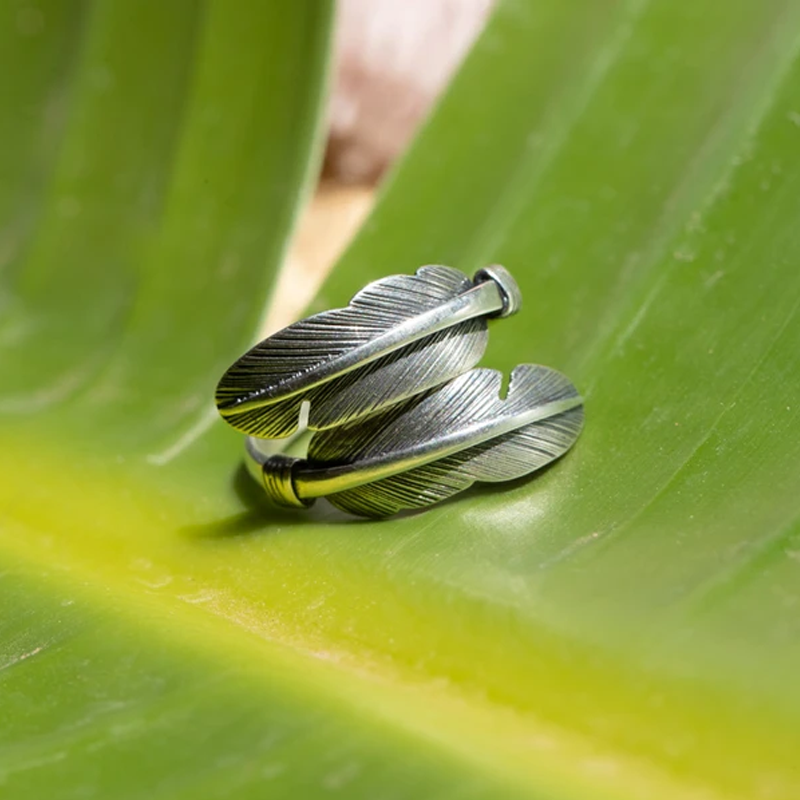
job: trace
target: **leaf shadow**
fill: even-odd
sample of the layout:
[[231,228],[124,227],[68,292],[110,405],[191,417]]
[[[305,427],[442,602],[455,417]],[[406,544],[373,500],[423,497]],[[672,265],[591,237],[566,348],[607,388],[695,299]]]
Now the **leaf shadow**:
[[[180,535],[195,541],[218,541],[235,538],[281,534],[308,527],[309,523],[334,527],[343,525],[367,527],[385,524],[388,519],[401,519],[423,515],[432,507],[406,510],[383,520],[358,517],[339,510],[324,499],[320,499],[308,509],[283,508],[270,503],[262,490],[252,478],[244,464],[240,464],[232,476],[232,489],[245,508],[242,512],[226,517],[208,522],[183,526],[177,531]],[[561,459],[557,459],[532,474],[501,483],[476,483],[467,490],[437,504],[433,507],[455,507],[482,499],[487,502],[487,511],[492,507],[491,500],[501,503],[509,494],[548,473]]]
[[216,520],[183,526],[177,531],[180,535],[193,540],[219,540],[250,536],[273,534],[313,523],[334,525],[361,521],[339,511],[325,501],[319,501],[307,510],[284,508],[269,503],[263,491],[252,478],[244,464],[239,464],[232,477],[232,489],[245,508],[242,512]]

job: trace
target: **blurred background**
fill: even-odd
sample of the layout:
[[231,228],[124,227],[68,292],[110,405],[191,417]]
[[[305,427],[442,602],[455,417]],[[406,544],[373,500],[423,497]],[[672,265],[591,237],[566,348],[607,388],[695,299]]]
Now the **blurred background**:
[[315,294],[323,278],[371,209],[377,188],[407,145],[485,24],[495,0],[340,0],[337,6],[332,91],[327,112],[328,133],[320,183],[298,226],[291,250],[284,265],[265,325],[265,333],[280,329],[299,316]]

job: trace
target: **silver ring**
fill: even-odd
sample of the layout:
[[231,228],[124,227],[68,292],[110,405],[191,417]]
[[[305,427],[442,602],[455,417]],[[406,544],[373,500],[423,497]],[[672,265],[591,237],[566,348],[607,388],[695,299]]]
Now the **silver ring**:
[[[251,473],[276,505],[304,508],[322,496],[341,509],[361,516],[384,517],[402,510],[422,508],[459,493],[476,482],[510,481],[531,473],[565,453],[577,439],[583,423],[583,401],[570,381],[557,371],[540,365],[520,365],[513,370],[507,396],[501,397],[502,373],[487,369],[473,369],[487,346],[486,318],[510,316],[521,307],[521,293],[507,270],[497,265],[478,271],[472,280],[450,267],[426,266],[412,276],[391,276],[362,288],[347,307],[309,317],[260,342],[228,369],[218,385],[216,399],[221,414],[228,423],[246,433],[246,462]],[[314,431],[304,458],[266,452],[262,439],[287,437],[299,430],[303,407],[308,411],[307,427]]]

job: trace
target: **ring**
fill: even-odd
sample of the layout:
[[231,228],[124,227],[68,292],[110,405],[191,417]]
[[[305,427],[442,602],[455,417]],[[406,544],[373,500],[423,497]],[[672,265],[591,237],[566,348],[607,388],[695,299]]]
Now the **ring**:
[[377,518],[410,509],[418,509],[446,499],[468,488],[475,482],[501,482],[523,477],[563,455],[577,439],[583,424],[583,402],[572,383],[563,375],[548,367],[525,364],[513,369],[506,399],[500,397],[502,373],[489,369],[474,369],[437,388],[360,421],[315,433],[309,442],[307,458],[266,454],[255,437],[246,438],[247,467],[277,505],[308,508],[318,497],[325,497],[333,505],[352,514]]
[[[510,273],[498,264],[479,270],[472,279],[450,266],[422,266],[413,276],[395,275],[368,284],[343,308],[319,313],[298,322],[265,339],[235,361],[218,382],[215,400],[223,420],[246,435],[246,466],[275,504],[305,509],[321,497],[348,513],[378,518],[440,502],[479,482],[509,481],[532,473],[564,454],[577,439],[583,424],[583,401],[573,384],[558,371],[541,365],[522,364],[513,369],[506,397],[501,397],[502,373],[476,367],[488,344],[487,319],[514,315],[521,307],[521,293]],[[313,430],[304,458],[266,452],[263,440],[287,438],[302,428]]]
[[216,389],[216,404],[224,420],[238,430],[260,438],[284,438],[297,431],[304,402],[309,404],[307,427],[319,431],[359,419],[458,376],[478,363],[488,343],[487,318],[514,315],[521,305],[521,292],[511,275],[499,264],[479,270],[472,279],[450,266],[422,266],[413,276],[395,275],[370,283],[354,296],[346,308],[322,312],[294,324],[265,339],[239,358],[223,375]]

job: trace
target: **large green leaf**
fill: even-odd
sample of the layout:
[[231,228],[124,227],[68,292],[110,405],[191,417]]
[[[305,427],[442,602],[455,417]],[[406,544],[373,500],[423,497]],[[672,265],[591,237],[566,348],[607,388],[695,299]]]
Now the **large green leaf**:
[[426,513],[380,523],[353,522],[323,506],[303,516],[266,509],[237,468],[240,441],[207,413],[213,381],[253,328],[288,229],[312,126],[327,15],[319,3],[99,3],[69,9],[53,0],[37,13],[6,1],[2,48],[4,119],[0,198],[5,283],[2,328],[2,640],[0,777],[10,796],[313,796],[336,790],[351,796],[796,797],[800,791],[799,502],[796,495],[800,327],[800,159],[800,6],[790,0],[531,3],[506,0],[317,303],[335,306],[370,278],[438,261],[468,269],[494,259],[506,263],[519,279],[527,302],[522,315],[494,325],[487,363],[507,369],[520,361],[542,361],[570,373],[587,396],[587,428],[573,453],[537,479],[471,492]]

